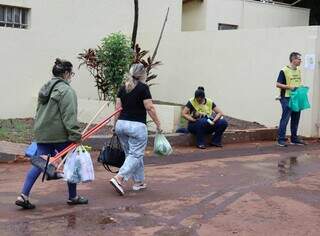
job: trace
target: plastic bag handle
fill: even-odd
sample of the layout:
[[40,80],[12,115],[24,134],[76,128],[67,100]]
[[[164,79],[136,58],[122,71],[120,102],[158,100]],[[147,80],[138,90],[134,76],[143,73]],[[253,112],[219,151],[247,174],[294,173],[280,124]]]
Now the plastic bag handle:
[[120,171],[112,171],[109,166],[110,165],[104,164],[103,163],[104,168],[108,171],[115,174],[119,172]]

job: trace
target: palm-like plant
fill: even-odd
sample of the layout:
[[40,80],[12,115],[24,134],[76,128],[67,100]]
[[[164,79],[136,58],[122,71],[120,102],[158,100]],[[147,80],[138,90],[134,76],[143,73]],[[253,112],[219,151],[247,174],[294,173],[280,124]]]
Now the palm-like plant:
[[124,76],[124,74],[128,71],[129,67],[132,62],[133,55],[132,50],[130,46],[130,41],[121,33],[115,33],[110,35],[102,40],[102,44],[96,49],[90,49],[86,50],[78,55],[78,58],[81,62],[79,67],[85,65],[90,73],[93,77],[95,81],[98,92],[98,96],[100,100],[106,100],[114,102],[117,92],[122,83]]
[[149,55],[145,60],[144,57],[146,57],[149,52],[150,51],[145,50],[141,50],[139,44],[136,44],[134,50],[134,63],[142,63],[146,69],[147,73],[147,77],[146,81],[150,87],[151,86],[156,84],[154,83],[148,83],[149,82],[157,77],[157,75],[152,73],[152,69],[162,64],[161,61],[159,61],[153,62],[151,57]]
[[97,87],[98,94],[99,100],[105,100],[106,98],[104,94],[106,94],[107,87],[105,82],[103,78],[103,69],[102,64],[97,58],[97,49],[93,49],[89,48],[91,49],[84,50],[84,52],[78,54],[78,58],[81,62],[78,68],[79,68],[85,65],[89,72],[92,76],[95,81],[95,87]]

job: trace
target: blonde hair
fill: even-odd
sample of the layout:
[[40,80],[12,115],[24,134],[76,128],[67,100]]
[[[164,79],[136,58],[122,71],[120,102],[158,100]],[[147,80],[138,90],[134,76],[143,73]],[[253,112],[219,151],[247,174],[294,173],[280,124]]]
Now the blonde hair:
[[141,63],[136,63],[138,64],[133,64],[130,68],[129,72],[125,75],[125,89],[127,93],[131,92],[134,89],[138,82],[139,81],[143,83],[146,83],[147,74],[143,64]]

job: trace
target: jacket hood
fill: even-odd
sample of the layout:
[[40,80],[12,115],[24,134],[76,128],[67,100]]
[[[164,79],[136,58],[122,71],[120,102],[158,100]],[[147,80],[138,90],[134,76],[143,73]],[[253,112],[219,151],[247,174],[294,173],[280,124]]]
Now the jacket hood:
[[62,78],[54,77],[56,78],[53,78],[45,84],[44,84],[40,90],[38,95],[38,99],[39,103],[44,104],[48,103],[48,102],[50,98],[51,93],[57,83],[63,82],[67,84]]

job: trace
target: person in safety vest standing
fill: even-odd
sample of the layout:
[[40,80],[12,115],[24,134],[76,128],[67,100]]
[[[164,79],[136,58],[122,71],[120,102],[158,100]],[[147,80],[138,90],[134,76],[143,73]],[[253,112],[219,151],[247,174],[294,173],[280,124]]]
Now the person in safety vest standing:
[[287,147],[286,140],[286,128],[290,118],[292,123],[290,124],[291,132],[291,143],[295,145],[305,145],[306,143],[299,139],[297,135],[298,128],[300,117],[300,112],[296,112],[292,111],[289,107],[289,103],[291,91],[292,91],[301,86],[301,72],[299,67],[301,63],[301,54],[296,52],[292,52],[289,57],[290,65],[284,67],[280,72],[277,81],[276,87],[280,89],[280,101],[282,109],[282,113],[279,126],[278,133],[278,145],[282,147]]
[[197,147],[201,149],[205,149],[205,135],[213,134],[211,142],[211,146],[222,147],[222,136],[228,125],[227,121],[223,117],[223,113],[216,105],[212,100],[205,97],[205,92],[203,87],[198,87],[193,98],[190,99],[184,108],[182,112],[182,116],[188,121],[188,129],[192,134],[196,135]]

